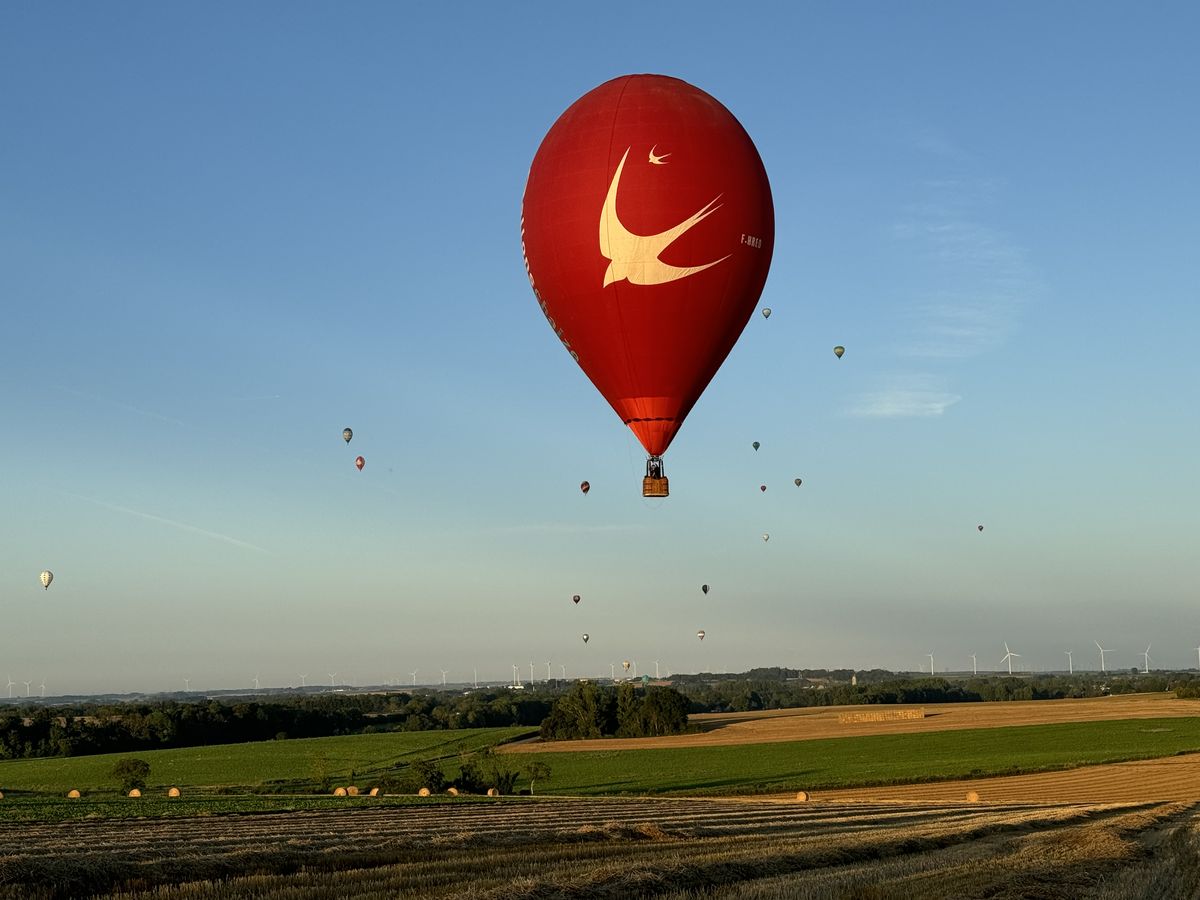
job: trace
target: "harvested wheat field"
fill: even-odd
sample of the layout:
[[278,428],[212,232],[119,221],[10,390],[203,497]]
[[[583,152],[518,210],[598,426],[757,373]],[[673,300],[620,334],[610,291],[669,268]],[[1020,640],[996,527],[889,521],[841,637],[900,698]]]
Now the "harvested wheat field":
[[[895,734],[1093,721],[1199,716],[1200,702],[1176,699],[1172,692],[1064,700],[931,704],[923,706],[830,706],[742,713],[701,714],[691,716],[688,721],[703,729],[700,733],[647,738],[582,740],[541,743],[537,738],[499,747],[500,752],[573,752],[577,751],[710,746],[767,743],[880,734]],[[842,721],[853,714],[905,709],[924,710],[924,718],[902,718],[886,721]]]
[[981,800],[992,802],[1087,802],[1200,801],[1200,753],[1123,763],[1091,766],[1065,771],[920,784],[821,791],[814,795],[816,799],[836,801],[858,800],[873,801],[960,801],[971,791],[977,791]]
[[87,896],[149,900],[284,896],[298,900],[409,896],[436,898],[659,897],[933,898],[996,897],[1080,898],[1189,897],[1200,877],[1197,811],[1191,803],[1150,803],[1049,805],[800,803],[675,799],[513,800],[471,804],[445,803],[404,810],[368,809],[164,820],[96,820],[61,824],[0,826],[0,897],[61,898]]

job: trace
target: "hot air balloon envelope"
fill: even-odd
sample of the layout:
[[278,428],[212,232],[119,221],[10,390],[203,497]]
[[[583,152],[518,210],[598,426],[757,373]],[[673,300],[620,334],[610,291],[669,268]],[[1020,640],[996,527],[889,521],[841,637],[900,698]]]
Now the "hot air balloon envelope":
[[769,541],[769,537],[770,537],[768,533],[763,533],[762,538],[765,542]]
[[701,589],[704,594],[707,594],[709,591],[709,586],[708,584],[704,584]]
[[977,526],[979,532],[981,532],[984,530],[984,526],[981,524]]
[[573,603],[577,604],[579,603],[581,599],[580,595],[573,595],[572,599]]
[[835,346],[834,351],[835,355],[840,359],[843,355],[845,351],[845,347],[838,345],[840,346]]
[[342,435],[345,442],[348,443],[350,442],[353,436],[353,432],[351,428],[347,427],[343,431]]
[[760,442],[756,441],[755,440],[752,444],[753,450],[758,451],[760,447]]
[[580,487],[581,491],[585,496],[590,490],[590,483],[586,480],[581,482]]
[[53,573],[48,570],[40,572],[40,581],[44,588],[44,589],[48,589],[54,577]]
[[589,641],[590,637],[591,636],[587,633],[582,634],[582,639],[585,644]]
[[631,665],[630,661],[626,660],[622,662],[623,668],[623,669],[627,670],[629,669]]
[[355,461],[355,465],[358,470],[361,471],[365,464],[365,458],[362,456],[358,456]]
[[795,485],[798,487],[802,485],[802,479],[797,477],[794,481]]
[[767,490],[767,486],[764,484],[760,486],[760,490],[761,492],[765,492]]
[[697,633],[697,637],[702,641],[704,639],[706,632],[703,630],[699,630]]
[[766,307],[762,309],[762,314],[764,318],[769,318],[772,311],[770,307]]
[[774,217],[769,183],[758,152],[737,119],[711,95],[681,80],[659,75],[626,75],[600,85],[572,104],[549,129],[531,164],[522,205],[522,243],[528,275],[536,297],[556,336],[651,456],[660,457],[747,324],[765,283],[773,249]]

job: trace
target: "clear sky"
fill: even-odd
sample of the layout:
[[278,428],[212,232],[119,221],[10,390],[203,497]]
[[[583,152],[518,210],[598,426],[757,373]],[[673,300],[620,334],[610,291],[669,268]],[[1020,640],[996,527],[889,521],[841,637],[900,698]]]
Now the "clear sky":
[[[510,677],[512,664],[594,676],[625,659],[685,672],[771,665],[914,669],[999,665],[1006,640],[1030,669],[1098,667],[1097,639],[1113,668],[1135,666],[1148,643],[1156,665],[1195,666],[1200,642],[1198,521],[1200,209],[1200,8],[1192,4],[656,3],[610,8],[578,4],[12,3],[0,4],[0,675],[49,692],[193,689],[322,682],[435,681]],[[672,497],[642,500],[643,451],[546,327],[523,270],[517,221],[527,168],[546,130],[571,102],[601,82],[632,71],[677,75],[721,99],[756,141],[771,181],[778,225],[774,261],[762,301],[774,315],[754,318],[666,455]]]

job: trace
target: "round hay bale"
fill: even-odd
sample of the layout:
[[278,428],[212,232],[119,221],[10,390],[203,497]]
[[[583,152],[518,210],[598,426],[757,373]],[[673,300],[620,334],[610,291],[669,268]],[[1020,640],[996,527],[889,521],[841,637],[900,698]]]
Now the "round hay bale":
[[978,792],[974,790],[969,790],[966,795],[966,801],[974,803],[979,802],[980,796]]
[[456,787],[452,786],[447,789],[447,793],[453,796],[459,796],[459,791]]
[[374,797],[379,796],[380,790],[378,786],[371,788],[369,792],[369,796]]
[[335,796],[342,797],[347,796],[347,792],[346,788],[342,787],[338,787],[334,789],[333,794]]
[[140,798],[142,795],[141,790],[137,788],[132,788],[128,793],[127,797],[134,798]]
[[808,792],[804,791],[798,791],[796,795],[796,800],[801,802],[805,802],[809,800],[810,796]]
[[166,794],[170,798],[178,798],[181,796],[180,789],[177,787],[171,787]]
[[359,788],[356,786],[348,786],[346,789],[346,793],[350,796],[359,796]]
[[77,799],[81,797],[80,791],[76,789],[72,789],[67,793],[67,797],[71,799]]
[[489,788],[487,792],[487,796],[492,797],[499,797],[500,793],[497,788]]
[[427,797],[431,795],[431,790],[427,787],[421,787],[418,792],[418,796],[423,797]]

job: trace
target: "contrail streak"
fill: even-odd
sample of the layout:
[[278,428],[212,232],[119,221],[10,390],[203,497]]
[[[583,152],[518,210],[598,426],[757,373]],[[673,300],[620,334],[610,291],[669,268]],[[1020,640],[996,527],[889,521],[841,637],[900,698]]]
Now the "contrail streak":
[[103,508],[136,516],[147,520],[164,524],[186,531],[222,541],[269,555],[270,551],[257,545],[229,536],[141,511],[76,494],[64,492],[65,496],[91,503]]

